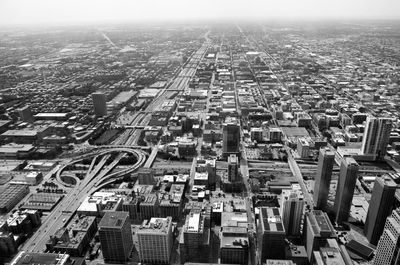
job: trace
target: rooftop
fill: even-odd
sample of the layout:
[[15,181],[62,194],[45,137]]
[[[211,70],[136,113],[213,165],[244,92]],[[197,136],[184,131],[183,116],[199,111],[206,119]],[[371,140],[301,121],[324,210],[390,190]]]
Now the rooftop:
[[263,230],[267,232],[285,232],[282,220],[280,214],[279,208],[273,207],[261,207],[260,210],[260,218],[264,229]]
[[53,264],[62,265],[73,264],[70,259],[70,257],[68,254],[38,253],[30,253],[24,251],[20,252],[19,252],[10,264],[11,265],[33,264],[48,265],[55,265]]
[[311,227],[316,235],[322,236],[326,236],[330,237],[336,235],[335,231],[327,215],[327,214],[322,211],[318,210],[314,210],[309,214],[309,218]]
[[29,136],[36,136],[38,133],[38,131],[34,130],[27,129],[23,129],[21,130],[9,130],[3,133],[2,135],[3,137],[14,136],[24,137]]
[[157,233],[162,233],[166,234],[170,231],[172,224],[172,217],[168,217],[164,218],[151,218],[150,221],[146,220],[143,223],[139,228],[138,232],[136,233],[141,234],[145,234],[152,233],[150,234]]
[[106,212],[102,219],[101,220],[98,226],[100,228],[118,228],[122,227],[124,223],[128,220],[129,216],[130,215],[126,212],[122,212],[116,211],[118,212]]

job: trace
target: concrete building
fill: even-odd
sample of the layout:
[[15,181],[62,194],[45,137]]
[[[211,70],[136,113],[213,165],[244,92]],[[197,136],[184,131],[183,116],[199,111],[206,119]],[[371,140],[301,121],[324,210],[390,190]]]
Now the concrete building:
[[7,143],[9,144],[1,145],[0,148],[0,158],[5,159],[23,159],[29,157],[36,149],[34,145],[30,144],[25,144]]
[[144,199],[140,201],[139,207],[140,217],[141,215],[141,220],[149,220],[153,217],[159,217],[159,210],[160,202],[157,195],[158,194],[148,194],[144,196]]
[[29,264],[52,265],[86,265],[85,260],[81,258],[71,258],[69,254],[46,253],[37,253],[21,251],[14,258],[9,265],[22,265]]
[[305,246],[301,245],[290,245],[286,247],[286,253],[285,258],[292,261],[297,265],[305,265],[309,264],[307,253]]
[[319,248],[327,245],[327,240],[331,238],[336,238],[336,233],[326,213],[322,211],[318,210],[314,210],[309,213],[306,213],[305,224],[303,235],[306,245],[307,255],[309,260],[311,260],[314,251],[319,250]]
[[18,112],[22,121],[25,122],[31,122],[33,121],[33,117],[32,113],[31,108],[30,106],[24,106],[18,110]]
[[105,94],[101,92],[96,92],[92,94],[92,98],[94,110],[94,114],[99,117],[106,116],[107,114],[107,99],[106,94]]
[[372,155],[376,159],[383,159],[386,154],[386,149],[389,142],[390,133],[392,128],[392,119],[388,118],[377,118],[370,116],[367,119],[362,144],[361,150],[362,154],[367,155]]
[[140,262],[144,263],[159,264],[169,264],[173,244],[172,225],[172,217],[167,217],[165,218],[151,218],[150,221],[145,221],[139,228],[137,232],[138,242],[139,247],[138,251],[140,260]]
[[204,172],[195,172],[194,179],[194,185],[199,185],[208,187],[208,172],[206,171]]
[[280,210],[282,215],[282,219],[285,229],[287,236],[300,236],[301,230],[301,222],[303,214],[304,208],[304,203],[305,203],[303,195],[298,191],[287,190],[283,190],[281,197],[281,208]]
[[[16,242],[15,241],[13,233],[6,231],[0,231],[0,257],[10,257],[16,253],[18,249],[18,246]],[[1,263],[1,258],[0,261]]]
[[273,207],[260,207],[260,214],[257,227],[258,227],[258,232],[259,240],[258,238],[261,263],[268,259],[283,259],[285,256],[285,229],[281,217],[280,213],[279,208]]
[[97,225],[96,218],[91,216],[84,216],[76,215],[66,227],[63,227],[56,231],[54,235],[50,237],[49,241],[46,243],[46,247],[49,252],[66,253],[74,257],[83,256],[91,241],[97,231]]
[[5,189],[1,192],[0,197],[0,213],[6,213],[8,212],[15,206],[20,202],[21,202],[24,197],[29,194],[29,186],[27,185],[15,184],[11,184]]
[[124,212],[107,212],[103,217],[98,225],[99,229],[99,236],[104,259],[111,262],[125,262],[129,257],[133,247],[133,241],[131,228],[128,213]]
[[181,263],[187,261],[198,262],[202,262],[207,260],[208,255],[206,255],[207,251],[209,245],[210,233],[209,227],[205,226],[206,221],[204,216],[201,212],[193,211],[187,215],[181,234],[180,241],[179,239],[181,254]]
[[215,184],[216,182],[216,160],[214,159],[206,159],[202,157],[198,157],[196,163],[196,172],[201,172],[199,173],[206,172],[208,173],[208,185],[210,186]]
[[269,128],[269,141],[271,142],[278,143],[276,142],[281,142],[282,136],[282,129],[273,127],[274,128]]
[[297,151],[300,157],[303,158],[308,158],[310,153],[310,145],[307,139],[305,138],[298,138],[297,149]]
[[232,182],[235,182],[239,180],[238,169],[239,165],[237,156],[233,154],[231,154],[228,158],[228,180]]
[[153,185],[155,184],[155,180],[154,177],[155,173],[154,169],[146,168],[140,168],[138,171],[138,183],[141,185]]
[[316,209],[322,210],[326,211],[327,201],[328,200],[329,188],[331,180],[332,172],[335,161],[335,153],[329,149],[320,149],[319,154],[318,165],[315,179],[314,190],[313,198]]
[[318,251],[314,251],[314,253],[313,264],[318,265],[329,265],[333,264],[338,265],[346,265],[346,264],[341,254],[340,249],[339,249],[332,247],[321,247]]
[[399,254],[400,240],[400,214],[398,210],[393,211],[392,215],[386,219],[385,226],[382,235],[379,240],[376,250],[375,258],[373,264],[376,265],[399,264],[400,260]]
[[224,156],[228,156],[230,154],[238,154],[239,152],[240,136],[240,127],[237,120],[233,118],[229,117],[228,117],[226,121],[227,122],[223,124],[223,152]]
[[264,137],[264,130],[261,128],[251,128],[250,131],[250,137],[251,141],[262,142]]
[[220,239],[220,262],[230,264],[248,264],[249,246],[249,242],[247,230],[247,226],[248,222],[246,213],[230,212],[223,212],[221,219],[221,230],[219,235]]
[[123,201],[122,196],[117,194],[114,192],[96,192],[92,195],[87,197],[81,204],[77,210],[77,213],[82,215],[102,217],[106,212],[111,212],[118,211],[122,210],[122,205]]
[[183,202],[184,189],[184,185],[180,184],[172,184],[169,193],[159,194],[160,203],[159,205],[160,217],[168,217],[168,216],[172,217],[173,221],[179,221],[182,212]]
[[348,220],[349,215],[357,179],[357,175],[359,167],[358,163],[352,158],[344,158],[341,163],[340,169],[340,173],[336,191],[335,201],[334,205],[334,209],[336,216],[336,222],[340,224],[342,222]]
[[375,181],[369,206],[366,220],[364,228],[364,232],[367,238],[372,245],[377,245],[378,241],[381,236],[385,226],[386,218],[390,215],[395,196],[396,189],[397,185],[389,176],[384,176],[380,178],[378,176]]

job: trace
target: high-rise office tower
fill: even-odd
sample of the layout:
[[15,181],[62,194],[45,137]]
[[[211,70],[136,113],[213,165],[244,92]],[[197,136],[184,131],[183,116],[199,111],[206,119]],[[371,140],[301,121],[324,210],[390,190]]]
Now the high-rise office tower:
[[327,202],[329,191],[333,166],[335,162],[335,153],[328,148],[320,149],[317,171],[315,179],[314,190],[314,198],[315,208],[326,211]]
[[390,134],[392,127],[392,119],[388,118],[377,118],[369,116],[366,121],[366,125],[363,137],[362,146],[361,150],[364,155],[373,155],[375,159],[381,159],[385,156],[387,147],[389,140]]
[[380,178],[377,177],[375,181],[369,206],[366,220],[364,230],[365,235],[371,244],[376,245],[383,231],[386,219],[391,212],[397,185],[389,176],[384,176]]
[[94,111],[95,115],[100,117],[108,115],[107,114],[107,103],[106,96],[104,93],[98,92],[96,92],[92,94],[92,98],[94,109]]
[[281,208],[282,218],[285,229],[288,236],[300,236],[301,221],[302,219],[304,207],[304,200],[303,196],[300,191],[283,190],[282,195],[282,203]]
[[201,212],[193,211],[188,214],[184,225],[182,231],[180,240],[181,260],[182,263],[190,261],[195,262],[202,262],[206,261],[207,257],[205,254],[208,247],[209,242],[205,242],[204,238],[208,238],[207,235],[210,229],[205,226],[205,217]]
[[285,256],[285,230],[280,213],[279,208],[273,207],[260,207],[260,214],[258,227],[259,243],[259,249],[260,253],[261,263],[264,263],[266,259],[283,259]]
[[230,154],[238,154],[239,152],[240,136],[240,127],[237,120],[234,118],[228,117],[226,121],[223,126],[223,152],[224,156],[228,156]]
[[373,264],[376,265],[385,265],[400,264],[400,255],[399,251],[400,245],[400,218],[399,211],[393,211],[392,216],[387,218],[383,232],[379,240],[376,250],[375,258]]
[[332,238],[336,238],[336,233],[326,213],[320,210],[314,210],[306,214],[305,221],[305,226],[303,230],[304,231],[303,235],[305,240],[307,255],[309,260],[311,260],[313,253],[313,251],[318,250],[322,247],[328,245],[328,239]]
[[341,162],[339,178],[337,185],[335,200],[334,208],[336,216],[336,222],[340,223],[348,220],[349,215],[357,179],[357,175],[359,167],[358,163],[352,158],[345,157]]
[[127,212],[106,212],[98,225],[99,229],[99,236],[104,259],[107,261],[116,262],[125,262],[129,257],[133,247],[133,241],[131,228],[130,224],[129,215]]
[[172,217],[168,217],[164,218],[151,218],[149,222],[141,226],[137,232],[139,249],[138,249],[140,261],[143,263],[160,264],[169,264],[173,244],[172,223]]
[[228,180],[232,182],[238,181],[238,159],[236,155],[232,154],[228,157]]

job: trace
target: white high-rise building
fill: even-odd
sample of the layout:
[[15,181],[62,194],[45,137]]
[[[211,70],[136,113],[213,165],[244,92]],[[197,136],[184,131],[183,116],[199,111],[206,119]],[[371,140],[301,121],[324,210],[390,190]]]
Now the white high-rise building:
[[375,258],[373,264],[378,265],[397,264],[400,260],[399,256],[400,234],[400,216],[398,211],[393,211],[392,216],[388,217],[385,224],[384,230],[377,245]]
[[282,219],[287,235],[292,236],[299,236],[300,234],[301,222],[303,214],[304,204],[305,203],[303,195],[298,191],[287,190],[283,190],[282,193],[281,209]]
[[373,155],[375,159],[381,159],[385,156],[387,147],[389,140],[390,134],[392,127],[392,119],[388,118],[377,118],[369,116],[366,121],[366,125],[363,137],[362,145],[361,150],[362,154],[367,155]]
[[138,249],[140,261],[144,263],[161,264],[169,264],[173,244],[172,225],[172,217],[168,217],[164,218],[151,218],[150,221],[141,226],[137,232],[139,249]]

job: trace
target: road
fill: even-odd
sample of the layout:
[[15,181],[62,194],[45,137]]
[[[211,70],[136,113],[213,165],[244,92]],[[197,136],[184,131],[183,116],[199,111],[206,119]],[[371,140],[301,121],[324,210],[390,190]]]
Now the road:
[[252,200],[253,194],[249,182],[249,171],[247,158],[245,150],[242,150],[242,153],[240,161],[240,168],[244,184],[245,189],[245,193],[243,197],[245,198],[247,216],[248,220],[248,232],[250,244],[250,252],[251,252],[249,256],[250,260],[250,264],[253,265],[257,264],[258,258],[257,244],[255,235],[256,233],[256,229],[253,210],[252,207]]
[[[117,164],[111,165],[103,170],[96,169],[96,165],[94,168],[74,189],[69,192],[47,217],[43,222],[41,226],[33,235],[33,236],[26,241],[21,250],[32,252],[40,252],[44,250],[45,246],[51,235],[54,235],[57,230],[64,225],[65,221],[69,219],[78,208],[83,201],[95,188],[97,183],[108,178],[107,174],[111,171],[112,167],[116,165]],[[137,150],[138,154],[138,162],[129,169],[133,171],[140,167],[144,162],[143,156],[145,156],[141,150]],[[116,172],[125,175],[126,171]],[[117,160],[123,157],[117,156]],[[121,150],[125,150],[122,147]],[[119,149],[115,149],[117,152]],[[64,211],[68,210],[68,212]]]
[[313,207],[313,200],[311,196],[308,191],[307,187],[305,186],[303,177],[299,167],[298,167],[297,163],[293,157],[291,150],[289,147],[285,146],[285,150],[286,150],[288,159],[288,163],[293,175],[295,176],[302,190],[305,201],[308,206],[309,204],[312,209]]
[[[84,179],[77,184],[49,214],[44,220],[40,228],[26,241],[21,250],[33,252],[40,252],[44,250],[46,242],[49,240],[50,235],[54,235],[57,230],[71,217],[87,195],[92,193],[96,189],[129,172],[135,170],[144,164],[146,157],[142,150],[136,150],[138,158],[138,162],[130,168],[111,174],[109,174],[123,156],[124,155],[120,155],[109,165],[105,167],[105,163],[110,155],[104,155],[100,161],[96,162],[101,151],[95,151],[94,158],[89,168],[90,170]],[[170,91],[184,91],[187,87],[189,82],[194,75],[211,42],[208,37],[209,31],[205,35],[206,40],[200,48],[195,52],[177,75],[172,78],[161,92],[146,109],[144,112],[139,112],[133,120],[131,125],[139,125],[146,126],[151,118],[151,113],[163,102],[172,95]],[[113,142],[113,146],[121,145],[121,150],[136,144],[141,132],[141,129],[132,128],[127,130],[123,133]],[[103,32],[102,35],[114,48],[118,48]],[[87,155],[83,155],[67,162],[70,163]],[[157,153],[157,146],[152,152],[152,156]],[[57,177],[61,178],[59,172]],[[113,150],[118,151],[119,149]]]

